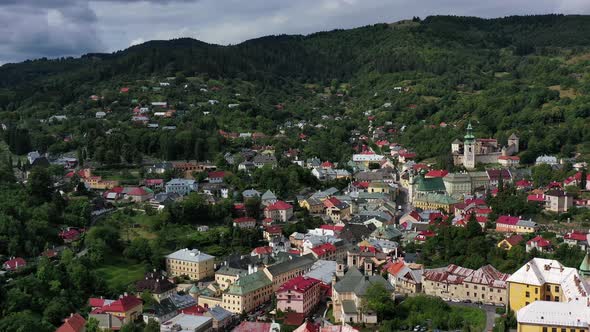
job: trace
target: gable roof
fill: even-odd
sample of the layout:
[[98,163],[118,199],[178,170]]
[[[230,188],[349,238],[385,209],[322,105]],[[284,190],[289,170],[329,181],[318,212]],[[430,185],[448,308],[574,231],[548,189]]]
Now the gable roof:
[[283,201],[278,201],[266,207],[267,210],[288,210],[293,208],[293,206]]
[[366,276],[362,274],[355,266],[349,268],[349,269],[341,280],[334,285],[334,289],[339,293],[343,293],[352,292],[359,296],[363,296],[366,294],[366,290],[373,284],[380,284],[384,287],[386,291],[393,292],[393,286],[389,282],[379,275]]
[[79,332],[83,331],[85,327],[86,321],[80,314],[76,313],[77,314],[71,314],[71,316],[65,319],[64,323],[55,331],[57,332]]

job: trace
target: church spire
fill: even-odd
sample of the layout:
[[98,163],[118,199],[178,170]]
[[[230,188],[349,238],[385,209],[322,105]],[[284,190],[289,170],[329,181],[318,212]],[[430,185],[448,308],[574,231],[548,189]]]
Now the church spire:
[[465,136],[464,137],[464,143],[467,144],[473,144],[473,143],[475,139],[474,135],[472,133],[473,128],[472,127],[471,122],[469,122],[467,127],[467,131]]

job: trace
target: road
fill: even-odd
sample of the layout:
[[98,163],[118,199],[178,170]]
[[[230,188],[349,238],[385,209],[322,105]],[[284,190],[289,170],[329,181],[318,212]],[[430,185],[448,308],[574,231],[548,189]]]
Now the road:
[[452,306],[461,307],[467,307],[478,308],[483,309],[486,313],[486,327],[485,331],[491,331],[493,328],[495,324],[495,319],[497,316],[496,311],[495,311],[497,307],[492,305],[479,305],[472,303],[458,303],[449,301],[448,304]]

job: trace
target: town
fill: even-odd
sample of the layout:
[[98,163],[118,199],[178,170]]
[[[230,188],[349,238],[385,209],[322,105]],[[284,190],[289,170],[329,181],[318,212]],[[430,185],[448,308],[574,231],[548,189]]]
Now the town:
[[[582,332],[590,328],[590,154],[586,80],[590,69],[588,52],[542,48],[533,58],[521,44],[454,60],[455,54],[425,53],[423,59],[407,53],[378,53],[368,74],[352,78],[331,71],[318,80],[289,56],[282,56],[279,77],[251,69],[241,58],[268,46],[299,42],[299,37],[276,36],[244,43],[239,62],[220,49],[187,39],[148,43],[108,55],[88,55],[78,59],[37,60],[20,64],[32,78],[60,64],[82,69],[13,90],[0,90],[0,331],[121,332],[251,332],[455,331]],[[371,26],[359,29],[360,41],[421,36],[438,46],[448,42],[435,31],[470,20],[444,17],[421,21],[418,17],[396,24]],[[300,38],[338,45],[358,30],[343,30]],[[327,61],[339,70],[362,65],[363,57],[356,64]],[[204,59],[195,65],[177,55],[190,53]],[[333,57],[350,57],[347,49]]]

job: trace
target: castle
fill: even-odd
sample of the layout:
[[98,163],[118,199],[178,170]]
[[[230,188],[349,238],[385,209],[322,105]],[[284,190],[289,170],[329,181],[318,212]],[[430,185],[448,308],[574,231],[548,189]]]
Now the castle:
[[472,132],[473,129],[470,122],[467,127],[467,132],[464,138],[464,143],[457,139],[451,143],[451,148],[453,159],[455,165],[462,165],[467,169],[474,169],[477,164],[491,164],[500,163],[500,160],[506,157],[516,155],[519,151],[519,138],[513,133],[508,139],[507,146],[499,148],[497,139],[490,138],[482,139],[476,139]]

